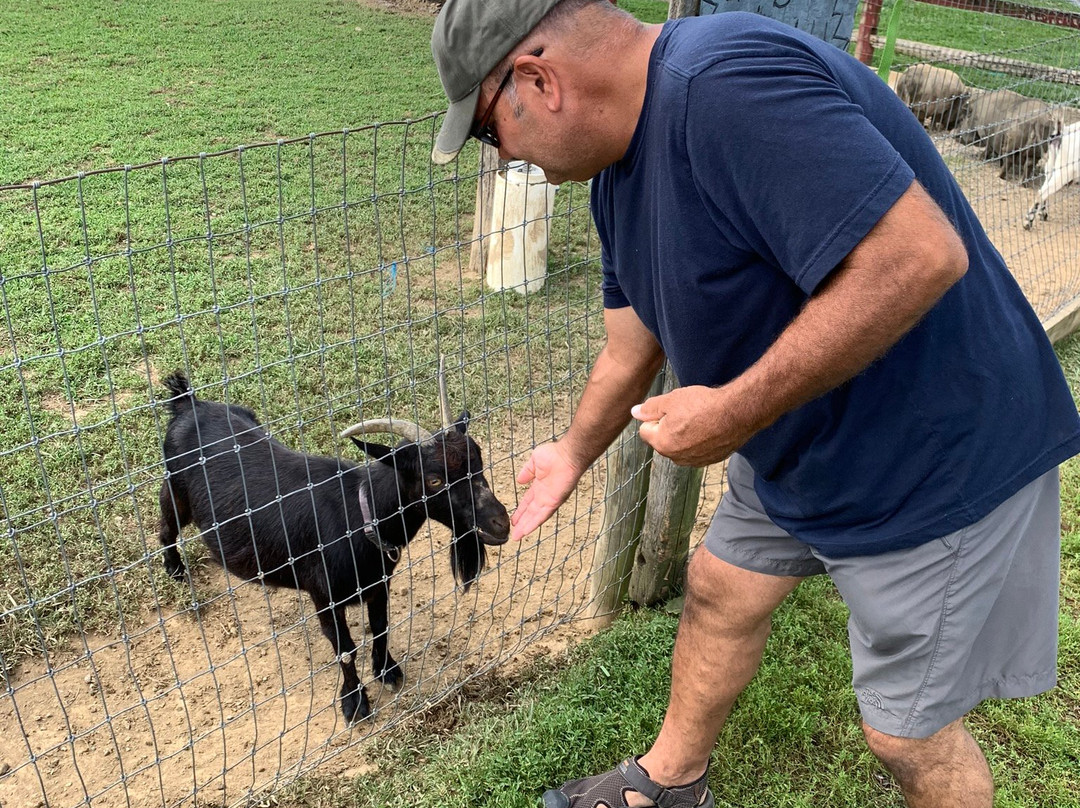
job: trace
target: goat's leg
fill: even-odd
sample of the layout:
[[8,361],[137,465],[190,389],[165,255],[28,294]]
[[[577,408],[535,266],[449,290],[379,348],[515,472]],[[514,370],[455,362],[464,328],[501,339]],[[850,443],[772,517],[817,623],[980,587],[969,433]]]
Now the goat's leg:
[[1025,230],[1030,230],[1038,214],[1044,222],[1048,219],[1047,202],[1044,196],[1040,193],[1033,205],[1026,214],[1023,226]]
[[159,498],[160,512],[159,541],[165,549],[163,561],[166,572],[174,579],[183,580],[185,576],[185,565],[176,545],[180,530],[191,521],[190,507],[186,497],[176,495],[168,479],[162,483]]
[[1036,200],[1026,215],[1023,229],[1031,229],[1037,214],[1045,222],[1048,218],[1048,198],[1066,185],[1060,181],[1060,172],[1056,172],[1047,178],[1037,193]]
[[1036,215],[1040,216],[1044,222],[1048,217],[1048,199],[1053,195],[1067,186],[1071,180],[1067,179],[1071,174],[1066,170],[1061,170],[1060,163],[1057,168],[1051,169],[1051,173],[1045,178],[1042,187],[1039,189],[1035,203],[1028,213],[1024,225],[1025,229],[1030,229]]
[[1050,177],[1042,186],[1037,193],[1035,202],[1026,214],[1024,224],[1024,229],[1031,229],[1038,214],[1044,222],[1048,217],[1048,201],[1054,182],[1054,177]]
[[1031,229],[1041,204],[1040,200],[1037,198],[1036,202],[1033,205],[1027,212],[1023,225],[1024,229],[1029,230]]
[[361,685],[356,669],[356,647],[347,625],[344,605],[331,606],[313,598],[323,633],[331,643],[340,666],[343,680],[340,696],[343,716],[349,722],[367,717],[371,711],[366,689]]
[[403,674],[401,668],[388,651],[388,603],[389,589],[387,581],[381,581],[373,586],[364,598],[367,606],[369,624],[373,637],[372,663],[376,678],[393,691],[399,690],[403,682]]

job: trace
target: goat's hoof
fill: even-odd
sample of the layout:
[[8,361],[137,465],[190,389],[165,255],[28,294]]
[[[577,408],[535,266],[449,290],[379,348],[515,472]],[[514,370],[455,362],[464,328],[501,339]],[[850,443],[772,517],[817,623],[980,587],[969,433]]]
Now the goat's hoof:
[[164,567],[167,574],[173,579],[179,581],[184,581],[186,576],[186,568],[182,560],[174,563],[166,561]]
[[371,714],[371,709],[365,688],[361,687],[348,693],[343,693],[341,699],[341,709],[346,722],[351,724],[366,718]]
[[377,673],[377,678],[382,684],[393,692],[397,692],[401,689],[404,680],[403,673],[399,665],[394,661],[389,667]]

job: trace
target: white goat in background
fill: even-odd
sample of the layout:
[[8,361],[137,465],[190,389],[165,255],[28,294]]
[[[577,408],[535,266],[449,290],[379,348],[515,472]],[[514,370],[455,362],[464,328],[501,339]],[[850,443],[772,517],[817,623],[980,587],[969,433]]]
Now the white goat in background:
[[1050,196],[1064,188],[1071,183],[1080,183],[1080,121],[1069,125],[1058,135],[1051,140],[1047,152],[1045,164],[1045,179],[1037,194],[1035,203],[1027,213],[1024,225],[1025,229],[1031,229],[1037,213],[1044,221],[1048,218],[1047,201]]

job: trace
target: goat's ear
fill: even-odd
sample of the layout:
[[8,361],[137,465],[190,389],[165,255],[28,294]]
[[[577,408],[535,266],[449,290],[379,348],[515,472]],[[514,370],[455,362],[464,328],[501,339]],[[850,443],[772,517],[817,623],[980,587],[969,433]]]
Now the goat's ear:
[[419,445],[412,442],[404,441],[394,448],[380,446],[384,454],[371,456],[377,458],[379,462],[391,468],[399,475],[403,475],[405,479],[418,479],[419,471],[421,467],[421,450]]
[[350,440],[362,451],[369,456],[376,459],[382,459],[392,453],[393,449],[385,445],[360,440],[354,437],[350,437]]
[[457,431],[464,434],[467,430],[468,424],[471,418],[471,416],[468,410],[463,410],[459,415],[453,425]]

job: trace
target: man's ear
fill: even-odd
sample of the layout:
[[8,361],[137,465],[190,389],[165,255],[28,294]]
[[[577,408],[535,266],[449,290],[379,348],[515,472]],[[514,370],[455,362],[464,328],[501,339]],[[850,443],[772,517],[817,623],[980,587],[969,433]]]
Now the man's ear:
[[525,54],[515,61],[515,79],[517,94],[527,96],[534,93],[540,96],[540,100],[548,110],[554,112],[560,110],[562,103],[562,89],[558,74],[550,60],[530,54]]

